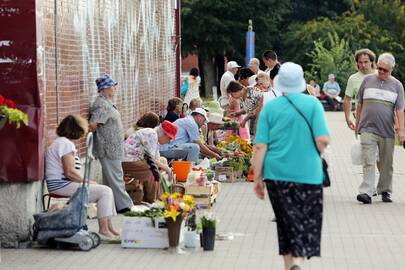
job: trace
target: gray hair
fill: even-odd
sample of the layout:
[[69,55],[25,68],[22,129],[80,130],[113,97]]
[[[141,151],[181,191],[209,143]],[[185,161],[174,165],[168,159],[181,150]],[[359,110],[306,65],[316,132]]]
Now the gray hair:
[[381,62],[386,64],[390,66],[392,70],[395,66],[395,60],[394,56],[390,53],[382,53],[378,58],[378,62]]
[[257,75],[256,80],[258,82],[260,82],[264,80],[270,80],[270,77],[268,73],[261,71],[263,72],[259,72]]
[[251,58],[249,62],[252,63],[254,62],[255,63],[259,66],[260,66],[260,62],[258,58]]

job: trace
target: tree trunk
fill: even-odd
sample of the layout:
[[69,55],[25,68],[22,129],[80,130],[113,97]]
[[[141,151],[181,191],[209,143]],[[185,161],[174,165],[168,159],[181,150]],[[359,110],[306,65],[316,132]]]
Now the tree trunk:
[[206,97],[211,96],[212,98],[212,87],[216,85],[216,76],[214,63],[212,58],[199,57],[200,59],[199,63],[203,65],[202,69],[200,66],[200,70],[203,70],[203,74],[202,81],[204,78],[204,87],[202,91],[204,92],[204,96]]

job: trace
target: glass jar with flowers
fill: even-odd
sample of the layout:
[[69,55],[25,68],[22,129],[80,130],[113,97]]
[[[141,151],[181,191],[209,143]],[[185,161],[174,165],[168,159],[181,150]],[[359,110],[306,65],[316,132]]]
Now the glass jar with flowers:
[[16,127],[19,128],[21,124],[21,122],[25,124],[26,126],[28,123],[28,118],[27,114],[15,108],[15,104],[11,99],[7,99],[1,95],[0,96],[0,130],[4,126],[7,121],[7,119],[10,124],[16,124]]
[[169,242],[169,246],[174,247],[178,246],[179,242],[180,232],[181,226],[183,219],[187,217],[190,212],[195,208],[196,204],[193,196],[187,195],[183,195],[180,193],[169,193],[165,192],[167,193],[162,194],[160,198],[164,205],[164,216],[167,226],[168,230]]

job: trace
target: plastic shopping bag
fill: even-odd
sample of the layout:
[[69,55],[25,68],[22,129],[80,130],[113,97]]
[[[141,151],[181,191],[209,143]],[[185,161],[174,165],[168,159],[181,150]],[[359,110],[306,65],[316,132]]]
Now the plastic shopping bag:
[[352,144],[351,149],[351,160],[353,165],[363,165],[363,160],[362,147],[360,141],[358,137],[357,136],[355,140]]

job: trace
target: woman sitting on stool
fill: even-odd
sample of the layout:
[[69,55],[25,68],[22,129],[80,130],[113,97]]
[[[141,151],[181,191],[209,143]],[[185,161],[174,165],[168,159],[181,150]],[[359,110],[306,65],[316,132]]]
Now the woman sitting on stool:
[[[51,144],[46,153],[46,179],[48,190],[51,193],[63,196],[72,196],[81,185],[82,187],[83,178],[80,174],[80,160],[77,154],[76,148],[73,142],[85,136],[88,130],[88,123],[84,118],[77,116],[69,115],[62,120],[57,128],[56,132],[59,137]],[[111,217],[116,215],[113,194],[111,188],[98,184],[94,181],[90,181],[89,190],[89,203],[97,202],[97,214],[99,226],[99,233],[103,236],[111,240],[115,239],[119,234],[112,226]]]

